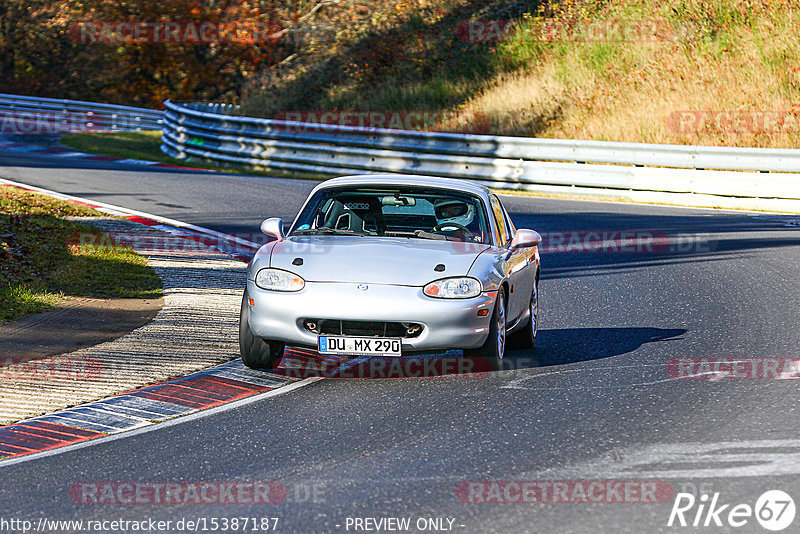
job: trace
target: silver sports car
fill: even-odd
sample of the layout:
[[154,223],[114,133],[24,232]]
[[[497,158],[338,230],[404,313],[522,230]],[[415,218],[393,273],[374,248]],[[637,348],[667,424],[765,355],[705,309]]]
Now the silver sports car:
[[313,347],[321,354],[392,356],[463,348],[465,355],[485,357],[497,369],[504,355],[508,335],[513,335],[521,346],[534,346],[538,328],[539,234],[532,230],[516,229],[498,197],[485,187],[470,182],[441,178],[388,175],[340,177],[321,183],[311,193],[286,236],[281,218],[264,220],[261,230],[276,239],[261,247],[249,264],[240,318],[240,352],[245,365],[254,368],[270,368],[282,357],[285,345]]

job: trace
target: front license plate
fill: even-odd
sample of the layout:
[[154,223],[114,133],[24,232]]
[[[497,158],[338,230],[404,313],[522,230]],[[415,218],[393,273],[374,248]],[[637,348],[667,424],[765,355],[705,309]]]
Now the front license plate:
[[401,356],[401,340],[396,338],[353,337],[349,336],[319,336],[318,341],[319,353],[324,354],[347,355],[397,356]]

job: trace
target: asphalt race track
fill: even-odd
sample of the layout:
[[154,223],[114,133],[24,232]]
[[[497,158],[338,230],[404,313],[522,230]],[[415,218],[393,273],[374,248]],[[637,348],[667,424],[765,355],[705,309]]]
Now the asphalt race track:
[[[542,327],[535,351],[511,353],[505,371],[470,378],[321,380],[291,392],[147,432],[0,467],[0,517],[25,519],[126,520],[190,520],[220,518],[278,518],[278,532],[356,532],[355,518],[410,518],[413,531],[418,519],[445,518],[441,526],[457,532],[619,532],[710,531],[765,532],[752,516],[743,527],[667,528],[675,492],[698,490],[719,494],[719,504],[754,504],[763,491],[778,489],[800,498],[800,428],[798,382],[778,368],[785,378],[679,379],[672,358],[773,360],[799,357],[800,216],[731,212],[509,196],[502,197],[518,227],[533,228],[545,235],[544,247],[541,292]],[[314,182],[152,168],[103,162],[69,161],[39,154],[0,153],[0,177],[237,234],[257,233],[259,222],[272,215],[292,219]],[[265,482],[280,482],[288,494],[277,503],[86,503],[74,492],[90,483],[140,483]],[[571,490],[594,481],[630,481],[630,494],[612,502],[560,502],[553,493],[546,503],[518,502],[513,492],[489,503],[475,502],[511,481],[562,481]],[[636,231],[656,239],[656,246],[592,248],[599,234],[613,240]],[[644,482],[658,489],[655,503],[635,494]],[[685,516],[693,522],[697,507]]]

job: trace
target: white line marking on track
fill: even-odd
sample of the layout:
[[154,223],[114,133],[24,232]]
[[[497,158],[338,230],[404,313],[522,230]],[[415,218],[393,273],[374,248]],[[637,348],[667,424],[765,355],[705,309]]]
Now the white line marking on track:
[[157,165],[160,163],[158,162],[148,161],[144,160],[132,159],[122,159],[120,160],[116,160],[115,163],[121,163],[141,165]]
[[31,146],[13,146],[6,149],[19,152],[33,152],[38,151],[45,150],[45,147],[42,147],[30,145]]
[[[617,371],[627,369],[666,368],[666,363],[660,363],[656,364],[643,364],[631,365],[609,366],[587,367],[564,369],[559,369],[524,375],[519,378],[514,379],[500,386],[501,389],[541,390],[558,389],[564,389],[561,387],[557,388],[553,388],[545,386],[529,385],[525,384],[528,382],[558,375],[581,373],[590,373],[598,371]],[[574,387],[580,389],[615,389],[645,386],[672,381],[683,380],[683,378],[671,378],[660,379],[644,382],[621,385],[604,385],[590,386],[582,385]]]
[[773,439],[714,442],[657,443],[618,449],[613,457],[607,454],[564,467],[558,467],[522,474],[519,478],[560,480],[577,479],[628,479],[635,478],[640,480],[670,478],[694,479],[717,478],[760,477],[796,475],[800,472],[800,439]]
[[82,157],[86,156],[86,153],[80,152],[65,152],[61,153],[54,153],[49,155],[52,156],[57,157],[74,158]]

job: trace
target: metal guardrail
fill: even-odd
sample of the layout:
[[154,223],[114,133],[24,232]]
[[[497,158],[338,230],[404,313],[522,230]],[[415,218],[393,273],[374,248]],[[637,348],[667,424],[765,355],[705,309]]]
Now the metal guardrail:
[[711,195],[737,197],[800,200],[800,150],[661,145],[507,137],[384,129],[305,123],[237,116],[233,106],[201,103],[177,103],[166,100],[161,150],[176,158],[201,158],[223,163],[278,170],[331,174],[358,173],[402,173],[444,176],[477,180],[499,187],[530,189],[540,187],[593,189]]
[[0,94],[0,130],[8,129],[8,125],[13,124],[14,133],[47,133],[50,129],[55,133],[62,133],[66,131],[136,131],[161,129],[163,112],[155,110],[126,106],[70,100],[33,97],[5,94]]

